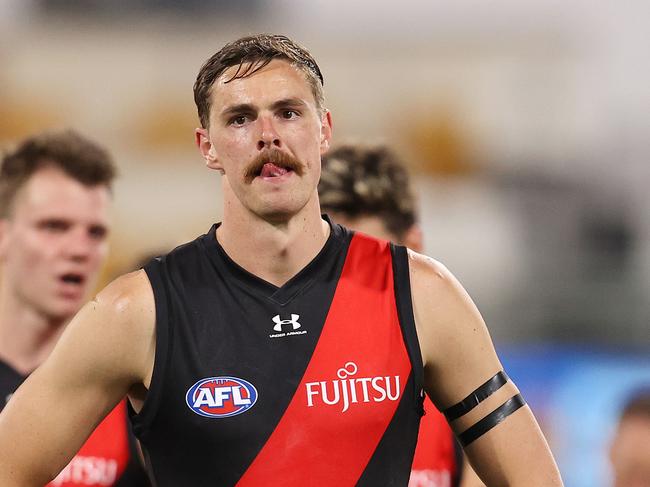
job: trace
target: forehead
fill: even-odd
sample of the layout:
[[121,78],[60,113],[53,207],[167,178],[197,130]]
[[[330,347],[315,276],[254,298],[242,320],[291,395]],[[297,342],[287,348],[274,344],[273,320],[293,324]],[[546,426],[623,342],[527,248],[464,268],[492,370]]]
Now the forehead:
[[38,170],[31,176],[18,193],[15,200],[13,214],[14,218],[34,218],[51,217],[106,222],[111,198],[107,186],[103,185],[87,186],[69,176],[59,169],[53,166],[47,166]]
[[238,65],[229,68],[214,82],[211,93],[212,110],[219,111],[232,105],[239,104],[263,105],[280,99],[291,98],[298,98],[309,104],[315,105],[315,99],[305,73],[286,60],[278,59],[273,59],[270,63],[257,71],[243,78],[232,79],[238,69]]

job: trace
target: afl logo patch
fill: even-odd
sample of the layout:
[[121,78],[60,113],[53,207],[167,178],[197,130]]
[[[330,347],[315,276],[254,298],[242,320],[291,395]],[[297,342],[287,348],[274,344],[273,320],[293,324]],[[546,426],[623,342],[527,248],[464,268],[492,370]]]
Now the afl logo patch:
[[234,377],[212,377],[199,380],[186,392],[186,403],[191,410],[198,415],[210,418],[224,418],[241,414],[253,407],[257,400],[258,394],[256,388],[246,380]]

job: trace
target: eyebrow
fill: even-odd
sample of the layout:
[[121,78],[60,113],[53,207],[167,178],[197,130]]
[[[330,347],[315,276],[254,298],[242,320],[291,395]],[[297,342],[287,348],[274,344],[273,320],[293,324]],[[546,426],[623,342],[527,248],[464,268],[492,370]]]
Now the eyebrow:
[[[247,103],[242,103],[225,108],[221,113],[221,117],[226,118],[236,114],[247,113],[254,113],[258,110],[253,104]],[[296,108],[305,106],[307,104],[300,98],[291,97],[282,99],[275,102],[271,105],[271,109],[274,110],[285,107],[296,107]]]
[[257,111],[252,104],[245,103],[243,104],[239,104],[228,107],[223,110],[221,114],[221,118],[228,118],[232,115],[244,113],[249,113]]
[[284,107],[301,107],[307,105],[302,99],[293,97],[294,98],[285,98],[277,101],[272,104],[272,109],[276,109]]

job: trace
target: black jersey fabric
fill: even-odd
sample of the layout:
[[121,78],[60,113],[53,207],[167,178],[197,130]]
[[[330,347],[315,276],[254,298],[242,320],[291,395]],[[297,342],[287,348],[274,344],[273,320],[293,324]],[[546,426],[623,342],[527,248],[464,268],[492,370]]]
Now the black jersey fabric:
[[[122,401],[98,427],[63,472],[45,487],[101,487],[146,487],[150,485],[141,463],[126,411],[126,405]],[[7,363],[0,361],[0,412],[3,409],[15,391],[27,377],[19,373]]]
[[9,400],[11,396],[22,383],[26,377],[14,370],[11,366],[0,360],[0,412]]
[[324,486],[403,486],[407,484],[422,408],[422,367],[411,307],[406,250],[350,231],[330,222],[332,232],[321,251],[303,270],[279,288],[245,270],[230,259],[216,239],[216,224],[203,236],[144,266],[154,292],[156,312],[156,354],[150,390],[140,414],[132,414],[134,431],[143,446],[150,474],[156,486]]

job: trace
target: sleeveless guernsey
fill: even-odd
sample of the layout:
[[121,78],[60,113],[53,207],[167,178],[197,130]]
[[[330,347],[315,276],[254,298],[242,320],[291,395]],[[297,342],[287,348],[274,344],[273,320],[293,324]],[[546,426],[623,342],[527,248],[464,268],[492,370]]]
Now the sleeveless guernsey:
[[215,238],[216,225],[206,234],[145,266],[155,296],[157,345],[151,386],[141,412],[132,417],[135,432],[142,443],[151,477],[157,487],[186,485],[201,486],[407,486],[422,408],[422,366],[412,313],[406,250],[331,224],[331,234],[320,253],[299,273],[279,288],[247,272],[228,257]]

